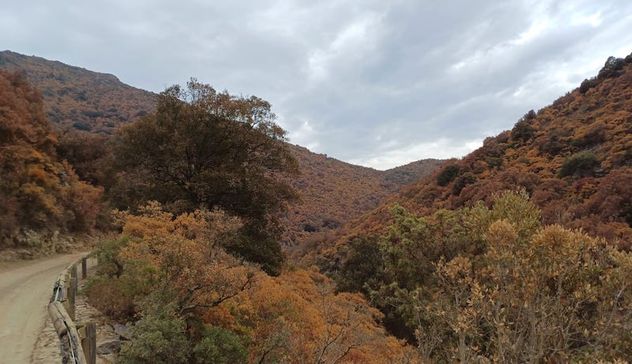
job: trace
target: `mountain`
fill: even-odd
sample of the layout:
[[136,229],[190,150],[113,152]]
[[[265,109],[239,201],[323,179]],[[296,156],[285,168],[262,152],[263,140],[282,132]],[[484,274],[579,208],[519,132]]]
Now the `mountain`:
[[71,128],[101,134],[112,134],[120,124],[124,124],[153,111],[156,100],[156,94],[127,85],[111,74],[99,73],[34,56],[28,56],[9,51],[2,51],[0,55],[0,70],[11,72],[23,72],[31,85],[40,90],[43,97],[45,113],[49,121],[59,130],[65,130]]
[[558,224],[572,228],[580,228],[592,235],[600,236],[628,248],[632,238],[632,54],[623,59],[609,58],[597,76],[584,81],[579,87],[537,112],[530,111],[509,130],[485,140],[482,147],[459,160],[448,161],[442,168],[406,188],[397,196],[370,213],[352,223],[337,243],[342,244],[352,237],[383,232],[391,221],[390,207],[396,203],[417,214],[426,215],[440,209],[455,209],[473,204],[481,200],[489,204],[495,193],[504,190],[525,189],[534,203],[542,210],[543,224]]
[[301,146],[290,145],[290,149],[298,162],[302,174],[291,182],[298,192],[301,200],[289,206],[287,214],[283,217],[284,225],[289,228],[284,237],[284,243],[289,246],[302,245],[302,243],[316,242],[323,239],[325,235],[331,234],[348,222],[374,209],[389,196],[399,191],[406,185],[432,173],[443,161],[429,158],[385,171],[349,164],[322,154],[316,154]]
[[[34,56],[28,56],[9,51],[0,52],[0,70],[23,73],[31,84],[41,92],[45,111],[48,119],[58,131],[60,142],[57,148],[58,153],[70,161],[82,179],[95,183],[101,183],[108,177],[102,175],[99,158],[107,152],[105,141],[118,127],[154,111],[157,95],[122,83],[113,75],[95,72]],[[305,148],[287,144],[298,161],[301,175],[291,182],[300,195],[300,201],[291,205],[282,220],[287,230],[283,238],[286,246],[301,245],[311,239],[321,239],[323,235],[337,230],[347,222],[374,209],[388,196],[399,191],[405,185],[428,175],[440,164],[440,160],[422,160],[386,171],[380,171],[350,164],[319,154],[313,153]]]

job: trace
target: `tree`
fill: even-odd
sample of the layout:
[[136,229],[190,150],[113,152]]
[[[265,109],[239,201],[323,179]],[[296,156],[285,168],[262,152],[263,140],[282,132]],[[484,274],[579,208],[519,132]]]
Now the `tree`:
[[593,153],[588,151],[584,151],[575,154],[566,159],[559,171],[560,177],[573,176],[582,177],[593,176],[596,170],[600,167],[601,163]]
[[451,164],[443,168],[443,169],[439,174],[437,177],[437,184],[440,186],[446,186],[457,177],[460,171],[460,170],[459,166],[455,164]]
[[532,125],[532,121],[536,118],[536,113],[532,110],[531,110],[521,118],[515,125],[511,132],[511,136],[513,140],[525,142],[531,139],[535,135],[535,130]]
[[281,232],[276,215],[295,194],[291,187],[279,177],[297,173],[297,164],[285,145],[285,131],[275,123],[275,115],[271,112],[269,103],[256,97],[236,97],[224,92],[219,93],[209,86],[191,79],[186,90],[174,85],[160,95],[156,113],[146,117],[123,129],[114,144],[114,158],[118,164],[118,184],[112,192],[114,202],[121,208],[133,208],[144,201],[157,200],[174,213],[189,212],[201,207],[211,210],[218,207],[243,218],[245,223],[244,234],[245,244],[255,246],[245,248],[243,244],[233,251],[252,261],[269,266],[269,272],[276,273],[282,259],[268,254],[258,255],[256,243],[264,245],[261,249],[278,254],[277,240]]

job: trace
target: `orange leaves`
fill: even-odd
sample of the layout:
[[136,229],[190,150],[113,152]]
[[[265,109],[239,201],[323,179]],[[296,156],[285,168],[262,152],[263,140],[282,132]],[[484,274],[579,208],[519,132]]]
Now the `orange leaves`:
[[[221,249],[221,240],[235,234],[240,222],[218,210],[211,212],[199,211],[175,217],[163,211],[159,204],[151,203],[141,209],[142,214],[117,213],[123,225],[123,234],[130,237],[114,255],[123,269],[119,278],[114,277],[101,283],[105,291],[121,297],[107,299],[118,308],[108,313],[117,317],[135,311],[128,306],[130,293],[136,302],[152,291],[166,284],[174,295],[175,312],[189,322],[221,327],[248,338],[249,362],[329,363],[340,362],[382,363],[410,356],[412,350],[386,334],[378,323],[382,316],[358,294],[334,292],[334,284],[330,279],[314,270],[293,270],[284,272],[277,277],[269,276],[256,267],[242,263]],[[191,324],[190,331],[193,337],[199,325]]]
[[2,173],[0,184],[0,195],[14,203],[14,208],[0,211],[0,220],[15,221],[10,230],[1,236],[0,246],[15,237],[19,229],[54,230],[65,232],[90,231],[94,226],[97,216],[101,209],[100,200],[102,190],[81,182],[67,163],[60,162],[54,154],[53,147],[56,140],[43,114],[41,100],[35,90],[29,87],[21,77],[0,72],[0,150],[0,169]]

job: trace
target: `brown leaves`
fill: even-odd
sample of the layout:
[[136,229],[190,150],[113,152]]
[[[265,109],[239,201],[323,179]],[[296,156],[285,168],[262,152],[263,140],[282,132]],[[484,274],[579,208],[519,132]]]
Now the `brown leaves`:
[[68,232],[83,232],[92,230],[101,209],[100,200],[102,190],[80,181],[69,164],[59,161],[53,150],[56,140],[43,113],[41,101],[37,92],[33,89],[19,76],[0,72],[0,169],[2,176],[0,183],[0,194],[3,200],[12,201],[0,213],[0,220],[16,222],[8,229],[3,231],[0,237],[0,246],[12,241],[18,229],[29,229]]

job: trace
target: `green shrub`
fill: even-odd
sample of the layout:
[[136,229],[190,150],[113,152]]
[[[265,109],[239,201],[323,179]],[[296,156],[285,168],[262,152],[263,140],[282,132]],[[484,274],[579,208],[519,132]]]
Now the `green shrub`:
[[353,239],[349,244],[348,249],[348,255],[336,277],[337,289],[341,291],[368,293],[366,287],[375,285],[374,283],[380,279],[383,272],[383,266],[384,264],[380,248],[375,238],[361,238]]
[[449,165],[444,168],[439,174],[437,177],[437,184],[440,186],[445,186],[447,185],[455,179],[458,175],[460,171],[460,169],[458,165],[452,164],[454,165]]
[[242,342],[241,338],[234,333],[220,327],[212,327],[205,330],[203,338],[197,343],[193,349],[193,355],[197,363],[232,364],[245,363],[247,359],[247,351]]
[[593,153],[588,151],[583,151],[573,155],[566,159],[559,171],[560,177],[573,176],[580,177],[593,176],[598,168],[600,167],[601,163]]
[[184,319],[177,315],[173,304],[160,303],[160,299],[155,301],[144,305],[143,316],[132,329],[132,339],[123,345],[119,358],[119,363],[128,364],[149,363],[154,364],[189,363],[190,344],[186,334],[186,324]]
[[515,125],[511,132],[511,136],[513,140],[523,142],[527,141],[533,137],[535,133],[535,129],[531,125],[531,121],[536,117],[536,113],[532,110],[531,110],[521,118]]

